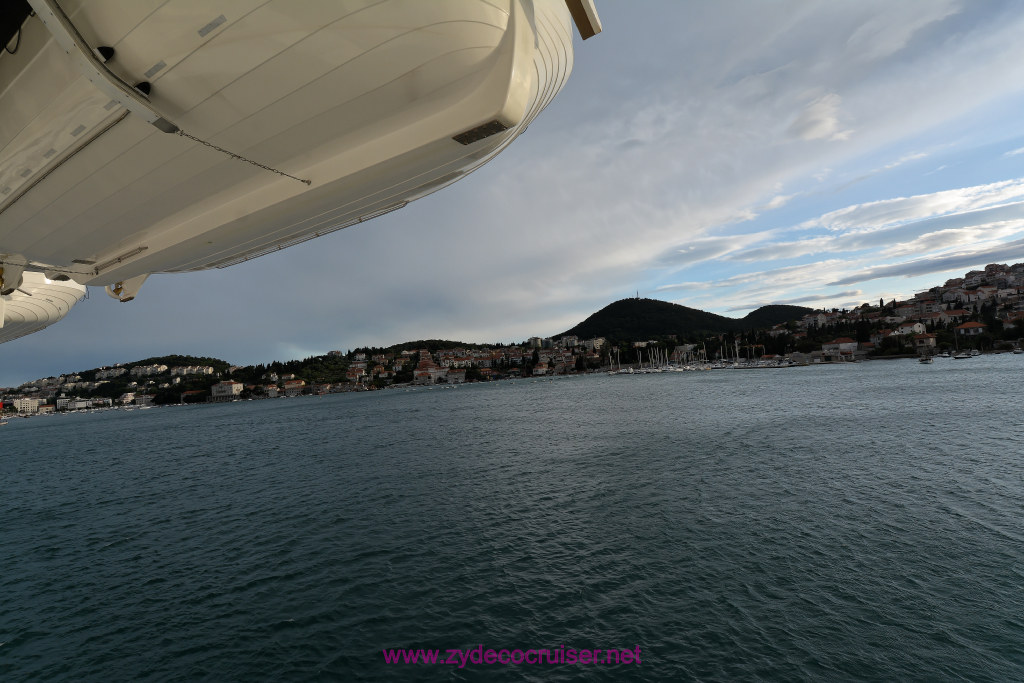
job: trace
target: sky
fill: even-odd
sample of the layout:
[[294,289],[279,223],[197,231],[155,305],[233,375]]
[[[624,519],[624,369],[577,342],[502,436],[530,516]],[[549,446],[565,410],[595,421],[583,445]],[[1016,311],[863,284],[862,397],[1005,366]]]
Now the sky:
[[563,332],[609,303],[637,294],[733,317],[771,303],[840,308],[908,296],[988,263],[1024,262],[1024,2],[989,0],[698,2],[596,1],[605,32],[583,43],[576,38],[574,71],[565,88],[519,139],[488,164],[453,185],[381,218],[231,268],[191,274],[153,275],[131,303],[116,302],[97,287],[60,322],[43,331],[0,346],[0,386],[164,354],[210,355],[241,366],[429,338],[508,343]]

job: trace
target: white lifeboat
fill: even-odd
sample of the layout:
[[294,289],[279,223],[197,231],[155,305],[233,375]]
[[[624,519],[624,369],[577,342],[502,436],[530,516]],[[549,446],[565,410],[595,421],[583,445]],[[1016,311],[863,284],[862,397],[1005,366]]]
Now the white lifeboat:
[[9,0],[0,35],[11,38],[0,52],[0,260],[84,284],[104,285],[121,300],[131,300],[148,274],[221,268],[391,212],[460,178],[488,161],[518,136],[562,88],[573,66],[572,23],[586,38],[602,29],[591,0],[361,0]]

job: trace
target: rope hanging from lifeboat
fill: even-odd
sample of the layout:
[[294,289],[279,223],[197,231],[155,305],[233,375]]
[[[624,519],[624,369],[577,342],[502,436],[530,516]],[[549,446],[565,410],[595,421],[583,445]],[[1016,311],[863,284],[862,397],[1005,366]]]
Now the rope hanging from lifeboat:
[[234,159],[242,161],[264,170],[298,181],[307,185],[311,185],[311,180],[299,178],[267,165],[252,160],[213,144],[190,134],[179,128],[175,133],[178,135],[199,143]]
[[9,43],[4,46],[4,50],[9,54],[16,54],[20,45],[21,33],[21,28],[19,28],[16,35],[16,41],[13,50],[10,48]]

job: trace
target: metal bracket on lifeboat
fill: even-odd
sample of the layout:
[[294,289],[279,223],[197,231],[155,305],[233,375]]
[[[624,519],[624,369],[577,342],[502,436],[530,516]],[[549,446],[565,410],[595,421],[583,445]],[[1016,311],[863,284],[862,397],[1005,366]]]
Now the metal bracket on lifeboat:
[[103,61],[103,55],[91,49],[55,0],[28,0],[30,5],[53,36],[58,45],[64,50],[97,88],[131,112],[166,133],[177,133],[179,128],[168,120],[136,89],[123,81],[106,67]]
[[18,263],[16,259],[9,258],[4,260],[0,266],[0,295],[10,295],[20,287],[23,281],[23,273],[27,263]]
[[127,302],[134,299],[142,285],[148,277],[148,273],[121,281],[113,285],[109,285],[105,288],[108,295],[122,302]]
[[565,0],[571,16],[583,40],[590,38],[602,31],[602,25],[597,13],[593,0]]

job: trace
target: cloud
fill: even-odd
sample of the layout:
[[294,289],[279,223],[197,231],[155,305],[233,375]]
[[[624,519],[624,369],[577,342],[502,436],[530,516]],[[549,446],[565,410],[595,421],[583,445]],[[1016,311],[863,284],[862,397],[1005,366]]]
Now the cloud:
[[720,283],[716,283],[697,281],[690,281],[658,286],[655,291],[659,292],[676,291],[697,291],[726,286]]
[[900,166],[906,163],[928,157],[928,153],[913,153],[904,156],[884,166],[882,170],[889,170]]
[[795,137],[805,140],[818,140],[822,139],[837,140],[846,140],[853,131],[840,131],[839,116],[839,111],[842,99],[838,94],[830,93],[814,99],[793,122],[789,128],[789,133]]
[[707,282],[682,282],[659,286],[655,291],[694,290],[702,290],[732,288],[743,286],[753,286],[765,290],[792,291],[795,285],[802,285],[808,289],[823,285],[836,270],[848,262],[838,259],[834,259],[773,269],[743,273]]
[[823,227],[833,231],[860,230],[869,230],[895,225],[938,215],[970,210],[1003,202],[1024,198],[1024,177],[1010,180],[925,194],[874,201],[842,208],[828,213],[804,223],[801,227]]
[[863,292],[860,290],[849,290],[847,291],[829,294],[822,294],[806,295],[789,299],[769,300],[764,300],[752,303],[734,305],[726,309],[730,312],[755,309],[767,305],[795,305],[814,302],[827,301],[834,301],[839,298],[859,297]]
[[1024,147],[1022,147],[1006,152],[1003,156],[1014,156],[1024,154]]
[[1024,238],[992,248],[957,253],[864,269],[828,283],[831,286],[840,286],[889,277],[910,277],[954,270],[966,270],[990,263],[1024,259]]
[[838,246],[838,238],[825,236],[786,242],[778,242],[755,247],[751,247],[729,254],[723,257],[733,261],[756,262],[795,258],[832,251],[842,251]]
[[760,208],[763,210],[774,210],[782,207],[789,203],[796,195],[794,193],[789,195],[777,195],[773,197],[765,204]]
[[678,269],[690,266],[705,261],[724,258],[732,252],[742,248],[741,242],[735,236],[713,236],[693,239],[682,245],[677,245],[665,251],[654,260],[657,265]]
[[924,249],[950,248],[962,242],[1008,238],[1024,227],[1024,201],[1011,204],[935,217],[865,232],[852,232],[814,236],[799,240],[781,241],[738,249],[722,254],[720,258],[736,261],[751,262],[796,258],[823,253],[835,254],[885,248],[888,255],[919,252]]
[[858,54],[860,60],[871,61],[893,56],[906,48],[911,42],[915,35],[927,27],[959,12],[959,3],[954,0],[937,1],[929,3],[929,12],[921,12],[921,5],[913,3],[896,3],[885,13],[869,13],[865,20],[854,30],[847,41],[847,46],[851,52]]
[[1024,220],[976,225],[967,227],[930,232],[908,242],[904,242],[883,250],[883,256],[896,257],[929,253],[948,252],[965,245],[973,245],[977,247],[985,244],[994,245],[1004,242],[1015,236],[1024,234]]

